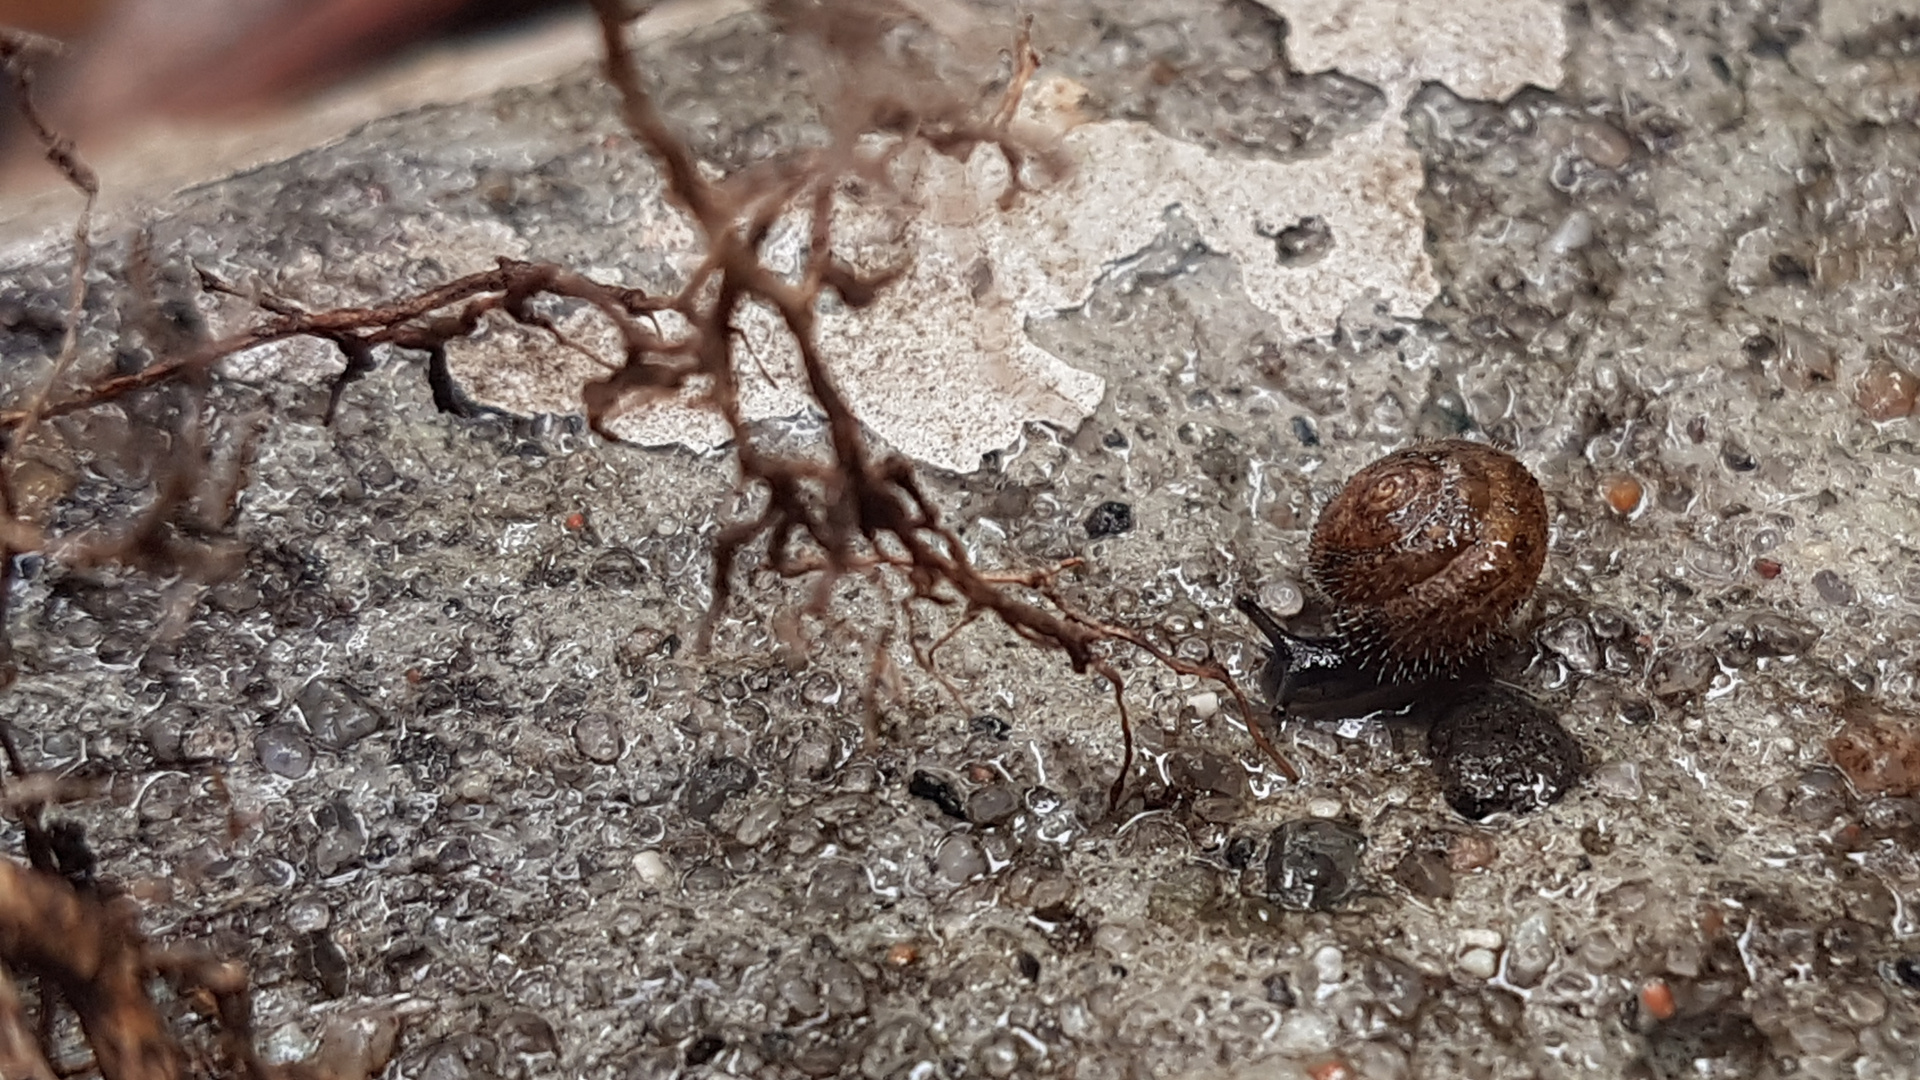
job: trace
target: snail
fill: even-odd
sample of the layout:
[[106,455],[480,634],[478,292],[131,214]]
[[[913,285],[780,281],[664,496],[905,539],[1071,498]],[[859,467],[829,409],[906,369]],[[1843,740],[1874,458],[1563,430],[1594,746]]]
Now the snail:
[[1322,638],[1295,635],[1250,597],[1237,604],[1271,642],[1274,652],[1262,675],[1262,687],[1277,707],[1302,718],[1351,716],[1412,705],[1441,683],[1457,682],[1498,639],[1531,594],[1543,567],[1548,543],[1546,500],[1538,482],[1515,457],[1491,445],[1451,438],[1402,449],[1363,467],[1325,508],[1312,533],[1306,578],[1329,610],[1333,633]]

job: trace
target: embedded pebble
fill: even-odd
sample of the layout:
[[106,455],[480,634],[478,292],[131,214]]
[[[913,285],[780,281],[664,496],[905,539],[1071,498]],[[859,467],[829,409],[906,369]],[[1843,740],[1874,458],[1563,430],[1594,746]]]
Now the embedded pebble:
[[1840,996],[1840,1003],[1849,1020],[1859,1027],[1867,1027],[1879,1023],[1887,1014],[1887,998],[1875,990],[1853,987],[1844,991]]
[[1495,813],[1532,811],[1558,800],[1578,779],[1585,765],[1582,748],[1551,713],[1520,693],[1497,685],[1473,690],[1434,721],[1428,733],[1428,749],[1448,803],[1465,817],[1477,820]]
[[321,807],[313,816],[319,832],[311,851],[311,859],[317,873],[322,877],[328,877],[344,869],[358,860],[366,847],[367,837],[359,816],[342,801],[337,800]]
[[657,889],[664,887],[672,880],[672,871],[666,860],[659,851],[650,849],[636,853],[631,861],[635,875],[642,884],[650,888]]
[[1340,948],[1327,944],[1315,951],[1311,960],[1317,980],[1323,985],[1338,983],[1344,978],[1344,954]]
[[988,826],[1003,824],[1012,818],[1020,808],[1019,799],[1013,790],[1003,784],[995,784],[977,789],[968,796],[964,809],[965,818],[979,825]]
[[1758,612],[1739,620],[1727,629],[1725,654],[1732,665],[1745,667],[1755,659],[1801,655],[1809,651],[1821,636],[1821,631],[1813,625],[1771,612]]
[[1543,626],[1536,636],[1540,644],[1555,654],[1573,670],[1583,674],[1591,674],[1599,669],[1600,652],[1592,626],[1587,620],[1576,616],[1568,616]]
[[270,773],[288,779],[299,779],[310,773],[313,763],[313,751],[305,733],[298,726],[288,723],[275,723],[263,729],[255,736],[254,745],[256,755],[262,766]]
[[1597,167],[1609,170],[1619,169],[1631,159],[1634,145],[1633,140],[1618,128],[1601,120],[1589,120],[1581,123],[1574,129],[1572,145],[1576,152]]
[[934,866],[940,878],[953,885],[963,884],[985,874],[989,866],[978,844],[969,836],[957,834],[950,836],[940,844],[934,856]]
[[298,933],[315,933],[326,929],[331,922],[331,912],[326,904],[317,900],[298,900],[289,906],[287,913],[288,928]]
[[924,770],[915,770],[910,777],[908,792],[911,796],[931,803],[947,816],[959,820],[967,820],[966,807],[953,782],[946,777]]
[[1655,696],[1669,700],[1682,699],[1706,690],[1720,669],[1712,654],[1705,649],[1686,648],[1671,651],[1657,656],[1648,675],[1648,687]]
[[1095,507],[1086,520],[1085,530],[1089,538],[1098,539],[1123,534],[1134,529],[1134,515],[1132,507],[1125,502],[1105,501]]
[[978,1057],[981,1069],[989,1076],[999,1078],[1010,1077],[1019,1066],[1019,1052],[1013,1041],[1003,1038],[986,1043],[979,1052]]
[[1391,872],[1394,879],[1416,896],[1431,899],[1447,899],[1453,896],[1453,876],[1444,853],[1428,850],[1415,850],[1402,857]]
[[1603,499],[1614,512],[1624,517],[1633,517],[1644,504],[1644,487],[1638,479],[1627,473],[1614,473],[1601,478],[1600,488]]
[[1909,415],[1914,409],[1916,397],[1920,395],[1920,378],[1882,356],[1872,363],[1857,383],[1855,400],[1864,415],[1871,421],[1883,423]]
[[146,786],[139,803],[140,818],[149,821],[167,821],[179,816],[193,795],[193,783],[185,775],[178,773],[162,773]]
[[681,803],[687,815],[697,821],[705,822],[711,819],[728,799],[750,791],[758,782],[758,773],[750,764],[738,758],[726,757],[693,768],[681,795]]
[[1837,606],[1848,606],[1857,602],[1858,596],[1854,589],[1838,574],[1830,569],[1824,569],[1817,572],[1811,580],[1816,592],[1824,602]]
[[1474,978],[1490,979],[1497,971],[1497,957],[1493,951],[1483,948],[1471,948],[1460,955],[1457,965],[1462,972]]
[[346,749],[382,727],[382,718],[357,690],[331,679],[316,679],[306,685],[295,699],[313,740],[320,748],[337,751]]
[[1638,801],[1644,794],[1639,764],[1631,762],[1611,762],[1593,769],[1589,782],[1595,791],[1605,797],[1623,801]]
[[760,845],[773,833],[785,816],[784,806],[777,800],[765,800],[750,807],[735,826],[734,835],[741,844],[751,847]]
[[1459,873],[1485,868],[1493,863],[1497,855],[1497,845],[1492,837],[1483,833],[1474,832],[1458,835],[1447,848],[1447,864],[1451,871]]
[[1349,825],[1325,820],[1298,820],[1285,823],[1272,832],[1265,867],[1266,894],[1283,905],[1301,910],[1328,910],[1350,897],[1359,887],[1360,860],[1366,843],[1365,835]]
[[1920,795],[1920,724],[1912,718],[1862,707],[1853,710],[1846,724],[1826,745],[1830,755],[1856,789],[1865,794],[1884,794],[1902,797]]
[[1506,979],[1516,987],[1529,988],[1539,983],[1559,953],[1558,944],[1554,938],[1554,928],[1551,913],[1543,909],[1529,914],[1515,927],[1507,953]]
[[611,764],[618,760],[624,747],[619,722],[610,715],[603,713],[593,713],[582,717],[574,723],[573,734],[576,747],[583,756],[598,764]]
[[1140,947],[1140,938],[1133,930],[1115,923],[1107,923],[1101,925],[1093,934],[1093,944],[1118,959],[1124,960],[1132,957]]

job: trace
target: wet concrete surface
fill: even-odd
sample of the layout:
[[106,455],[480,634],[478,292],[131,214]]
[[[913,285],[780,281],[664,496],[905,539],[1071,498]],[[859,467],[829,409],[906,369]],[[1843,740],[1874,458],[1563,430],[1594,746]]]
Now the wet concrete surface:
[[[1502,674],[1553,712],[1585,754],[1571,791],[1545,808],[1469,821],[1454,810],[1419,730],[1377,719],[1280,724],[1274,733],[1305,779],[1284,783],[1236,725],[1220,689],[1119,653],[1142,760],[1117,813],[1105,801],[1121,752],[1110,688],[981,620],[940,649],[938,679],[916,667],[908,643],[937,638],[954,616],[920,607],[909,627],[887,587],[848,580],[796,649],[781,617],[808,601],[807,585],[744,572],[709,653],[692,648],[709,596],[713,536],[751,507],[725,452],[608,445],[571,417],[455,417],[435,410],[418,354],[391,354],[322,425],[328,350],[290,347],[233,361],[211,399],[235,418],[270,410],[239,516],[245,568],[182,614],[171,583],[29,559],[12,623],[22,671],[8,716],[38,766],[102,778],[107,797],[63,810],[162,940],[195,940],[249,964],[270,1055],[307,1055],[327,1016],[405,1015],[391,1077],[690,1076],[1912,1077],[1920,1041],[1920,667],[1912,371],[1920,359],[1920,74],[1911,13],[1793,3],[1571,5],[1563,81],[1484,103],[1429,84],[1405,106],[1438,299],[1414,313],[1356,298],[1327,338],[1290,338],[1182,207],[1166,207],[1157,239],[1106,268],[1083,303],[1025,324],[1033,343],[1108,387],[1076,430],[1038,425],[967,474],[927,469],[927,487],[984,566],[1024,570],[1081,557],[1071,601],[1255,684],[1265,643],[1232,607],[1243,592],[1296,609],[1315,512],[1364,463],[1417,439],[1461,435],[1507,444],[1542,480],[1553,521],[1547,569]],[[648,242],[672,227],[650,164],[620,135],[609,92],[589,74],[382,121],[331,147],[177,195],[152,221],[161,291],[186,329],[244,318],[234,301],[202,294],[187,261],[313,305],[372,302],[478,268],[500,253],[554,260],[662,291],[680,270]],[[1228,154],[1291,161],[1376,118],[1380,99],[1337,78],[1288,71],[1283,23],[1256,5],[1165,4],[1054,11],[1035,25],[1051,71],[1088,87],[1087,108]],[[813,113],[791,50],[750,19],[646,53],[664,102],[706,160],[725,168],[807,139]],[[83,458],[40,466],[58,531],[125,519],[147,496],[162,401],[61,421]],[[16,393],[56,348],[62,268],[35,260],[0,277],[0,350]],[[89,299],[88,354],[111,358],[129,321],[125,242],[111,238]],[[877,746],[864,737],[874,627],[899,626]],[[795,443],[819,436],[806,417],[774,424]]]

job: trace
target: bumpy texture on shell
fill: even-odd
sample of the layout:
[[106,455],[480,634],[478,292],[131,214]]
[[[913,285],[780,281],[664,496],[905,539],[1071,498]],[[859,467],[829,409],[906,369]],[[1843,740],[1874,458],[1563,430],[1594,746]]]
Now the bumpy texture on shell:
[[1494,447],[1464,440],[1444,440],[1411,447],[1379,459],[1356,474],[1322,514],[1311,537],[1310,578],[1334,606],[1342,631],[1358,654],[1388,675],[1452,670],[1482,651],[1495,639],[1531,593],[1543,567],[1548,543],[1546,502],[1538,482],[1516,458]]

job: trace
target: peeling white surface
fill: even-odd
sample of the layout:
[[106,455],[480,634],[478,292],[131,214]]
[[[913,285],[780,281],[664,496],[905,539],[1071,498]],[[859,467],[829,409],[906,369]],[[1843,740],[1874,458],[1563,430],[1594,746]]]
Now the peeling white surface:
[[1528,84],[1557,87],[1568,45],[1562,5],[1533,0],[1259,0],[1289,23],[1287,50],[1296,68],[1309,72],[1332,70],[1375,84],[1389,97],[1388,121],[1397,121],[1399,110],[1424,81],[1439,81],[1461,97],[1502,100]]
[[[1235,257],[1251,296],[1293,337],[1329,334],[1352,299],[1370,294],[1397,311],[1418,312],[1437,288],[1422,246],[1423,222],[1413,203],[1422,182],[1418,157],[1382,124],[1349,137],[1324,158],[1286,163],[1219,157],[1133,122],[1085,124],[1066,135],[1066,148],[1079,165],[1073,175],[1001,212],[994,203],[1008,181],[1004,158],[985,148],[964,163],[917,149],[904,156],[905,183],[920,211],[903,216],[848,210],[853,235],[893,234],[859,261],[874,269],[912,252],[911,270],[866,310],[823,314],[818,344],[857,415],[889,444],[929,464],[964,472],[978,467],[981,454],[1013,443],[1027,420],[1074,426],[1097,407],[1105,389],[1101,377],[1070,367],[1026,339],[1025,319],[1081,303],[1104,268],[1148,245],[1163,227],[1164,211],[1181,205],[1212,246]],[[589,360],[553,347],[544,335],[500,325],[488,335],[448,348],[454,372],[480,399],[520,412],[572,409],[581,383],[600,374]],[[744,407],[749,418],[791,415],[809,407],[792,342],[762,308],[741,313]],[[719,417],[683,401],[637,408],[610,425],[618,435],[643,445],[719,446],[729,435]],[[1327,221],[1336,237],[1333,250],[1311,266],[1279,266],[1269,234],[1310,215]],[[568,328],[603,358],[616,356],[611,328],[593,322]],[[797,260],[804,227],[791,222],[770,245],[776,265]]]
[[[913,212],[843,206],[837,228],[844,249],[868,270],[907,261],[909,271],[866,310],[823,313],[818,342],[853,410],[874,433],[915,459],[960,472],[977,468],[982,454],[1012,444],[1028,420],[1074,427],[1100,404],[1105,382],[1042,351],[1024,333],[1026,319],[1083,303],[1101,272],[1150,244],[1176,205],[1197,225],[1208,245],[1234,258],[1253,303],[1273,315],[1284,337],[1326,336],[1353,302],[1370,298],[1398,316],[1417,316],[1437,293],[1416,200],[1423,182],[1421,163],[1406,137],[1401,110],[1422,81],[1438,79],[1465,96],[1506,97],[1526,83],[1556,85],[1566,44],[1560,9],[1540,0],[1467,0],[1415,5],[1383,0],[1264,0],[1293,25],[1288,44],[1297,67],[1332,69],[1379,84],[1390,101],[1379,122],[1339,140],[1320,158],[1288,162],[1221,156],[1132,122],[1081,123],[1063,137],[1075,171],[1002,212],[995,203],[1008,181],[1005,161],[984,148],[963,163],[922,150],[904,154],[898,179]],[[573,410],[580,384],[601,371],[529,331],[499,325],[493,335],[449,349],[455,372],[480,399],[519,412]],[[753,420],[799,413],[810,407],[792,343],[768,311],[743,311],[743,407]],[[647,445],[719,446],[730,436],[717,415],[697,407],[690,394],[677,401],[642,404],[610,425],[622,437]],[[1282,266],[1271,235],[1306,218],[1320,218],[1333,233],[1332,249],[1310,265]],[[1030,101],[1066,123],[1074,119],[1078,88],[1063,80],[1042,80]],[[770,246],[776,264],[797,262],[804,229],[791,221]],[[696,256],[690,236],[667,227],[644,239],[657,251],[665,240],[690,268]],[[610,327],[573,328],[602,357],[613,357]]]

